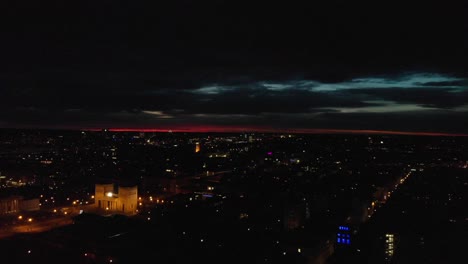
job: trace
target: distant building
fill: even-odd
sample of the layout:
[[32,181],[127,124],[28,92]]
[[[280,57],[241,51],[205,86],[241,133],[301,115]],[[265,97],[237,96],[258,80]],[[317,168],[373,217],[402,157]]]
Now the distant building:
[[40,203],[39,198],[34,198],[30,199],[24,199],[20,200],[19,207],[20,207],[20,211],[36,211],[40,210]]
[[394,254],[395,246],[395,235],[390,233],[385,235],[385,258],[386,262],[390,263]]
[[199,151],[201,150],[200,143],[198,142],[196,142],[195,147],[195,153],[201,152]]
[[0,199],[0,214],[4,214],[15,213],[19,212],[19,201],[23,198],[19,196],[11,196],[9,197],[8,197]]
[[99,209],[104,210],[110,213],[131,214],[135,214],[137,209],[137,201],[138,197],[137,186],[126,187],[120,186],[115,188],[114,184],[95,184],[95,206]]
[[6,182],[6,176],[2,175],[1,171],[0,174],[0,185],[4,185]]
[[24,197],[20,196],[11,196],[4,198],[0,198],[0,214],[5,214],[16,213],[24,211],[38,211],[40,208],[40,203],[38,198],[28,199],[24,199]]
[[338,231],[336,235],[336,245],[339,246],[347,246],[351,244],[352,240],[352,228],[348,226],[339,226]]

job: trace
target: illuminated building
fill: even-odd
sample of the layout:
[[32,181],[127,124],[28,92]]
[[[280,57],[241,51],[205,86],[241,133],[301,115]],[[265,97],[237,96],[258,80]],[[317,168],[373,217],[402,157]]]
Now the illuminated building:
[[351,228],[348,226],[339,226],[336,238],[336,244],[345,246],[350,245],[352,241],[351,236]]
[[199,151],[201,150],[200,143],[198,142],[196,142],[195,147],[195,153],[201,152]]
[[4,214],[13,213],[19,212],[19,202],[22,198],[18,196],[12,196],[6,198],[0,199],[0,214]]
[[20,211],[36,211],[40,210],[40,202],[38,198],[35,198],[31,199],[24,199],[20,200],[19,207],[20,207]]
[[0,199],[0,214],[4,214],[15,213],[23,211],[36,211],[40,209],[40,205],[39,199],[36,198],[32,199],[25,199],[21,196],[12,196]]
[[386,234],[385,237],[385,258],[388,263],[394,255],[394,249],[395,243],[394,238],[395,240],[394,234]]
[[116,189],[114,188],[114,184],[96,184],[95,189],[95,206],[99,209],[111,213],[131,214],[135,214],[137,207],[137,198],[138,194],[137,190],[137,186],[126,187],[120,186]]

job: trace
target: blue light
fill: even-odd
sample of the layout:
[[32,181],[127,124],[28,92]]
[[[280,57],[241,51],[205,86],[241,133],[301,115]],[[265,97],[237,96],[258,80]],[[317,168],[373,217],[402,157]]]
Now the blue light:
[[338,232],[337,236],[341,236],[340,232],[339,234]]
[[340,243],[341,243],[341,239],[339,238],[337,238],[337,242]]
[[350,240],[348,238],[346,241],[347,244],[350,244]]

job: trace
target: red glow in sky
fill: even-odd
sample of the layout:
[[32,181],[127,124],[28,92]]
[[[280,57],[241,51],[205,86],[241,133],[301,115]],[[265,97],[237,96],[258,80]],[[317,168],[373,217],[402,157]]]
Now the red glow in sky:
[[[109,128],[108,130],[112,132],[151,132],[155,133],[160,132],[175,132],[198,133],[206,133],[210,132],[225,133],[242,133],[246,132],[269,133],[280,133],[303,134],[369,134],[392,135],[403,135],[426,136],[464,136],[468,137],[468,134],[447,133],[437,132],[420,132],[400,131],[378,130],[364,130],[342,129],[278,129],[267,127],[256,127],[248,126],[250,127],[230,126],[212,126],[214,125],[200,126],[181,126],[170,128]],[[99,131],[102,129],[91,128],[93,129],[84,129],[82,130],[95,131]]]

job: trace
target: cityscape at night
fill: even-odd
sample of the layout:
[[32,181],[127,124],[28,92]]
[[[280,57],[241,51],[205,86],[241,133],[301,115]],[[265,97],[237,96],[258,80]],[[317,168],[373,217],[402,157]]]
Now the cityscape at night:
[[18,0],[0,2],[0,205],[0,251],[3,263],[179,263],[368,264],[463,263],[467,246],[468,120],[468,4],[462,3],[361,2],[336,0],[297,2],[206,0],[149,1],[145,0],[101,0],[57,1]]
[[247,259],[253,263],[343,263],[350,261],[357,263],[414,263],[424,259],[438,263],[449,263],[463,257],[464,236],[459,236],[466,226],[466,198],[463,194],[468,174],[468,137],[355,134],[316,134],[131,132],[89,131],[5,130],[0,134],[2,231],[0,243],[2,251],[23,264],[31,261],[81,263],[129,263],[140,257],[158,260],[163,263],[238,263]]

